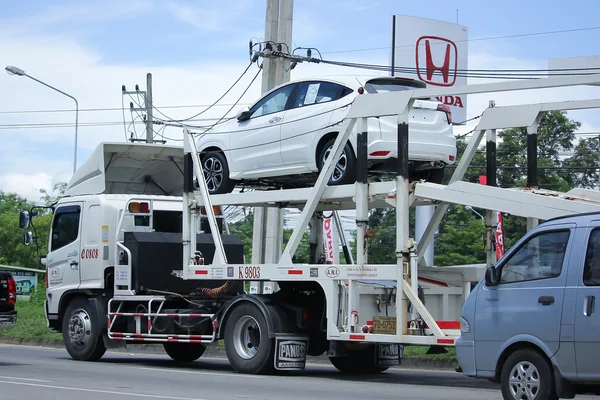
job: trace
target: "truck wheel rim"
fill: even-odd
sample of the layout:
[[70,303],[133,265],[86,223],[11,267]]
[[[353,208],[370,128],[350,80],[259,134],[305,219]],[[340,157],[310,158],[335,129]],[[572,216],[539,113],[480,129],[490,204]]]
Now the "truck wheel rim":
[[89,341],[91,334],[91,320],[89,314],[85,310],[79,309],[73,313],[69,321],[68,330],[69,336],[72,343],[78,346],[84,346]]
[[[330,178],[330,182],[336,182],[342,179],[345,175],[348,161],[345,149],[340,156],[333,172]],[[322,161],[324,166],[327,159],[331,152],[333,146],[328,147],[323,156],[323,160]]]
[[233,343],[237,354],[244,359],[248,360],[253,358],[259,350],[260,346],[260,341],[261,331],[258,322],[251,316],[244,316],[236,322],[233,331]]
[[223,181],[223,166],[220,160],[215,157],[209,157],[204,160],[203,166],[203,170],[205,175],[206,183],[208,188],[210,192],[217,190],[221,185]]
[[511,371],[509,378],[509,386],[512,397],[516,400],[531,400],[536,399],[540,389],[540,380],[539,371],[533,363],[526,361],[521,361],[515,365]]

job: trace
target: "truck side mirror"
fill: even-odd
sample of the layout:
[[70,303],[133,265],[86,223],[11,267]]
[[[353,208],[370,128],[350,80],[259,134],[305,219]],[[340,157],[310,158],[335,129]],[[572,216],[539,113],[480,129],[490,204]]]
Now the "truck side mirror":
[[26,229],[29,227],[30,221],[30,215],[29,211],[21,211],[19,215],[19,227],[22,229]]
[[496,286],[498,285],[499,275],[498,271],[495,266],[489,266],[485,273],[485,280],[486,286]]
[[31,231],[27,231],[29,232],[25,232],[23,236],[23,241],[24,245],[29,246],[33,241],[33,235]]

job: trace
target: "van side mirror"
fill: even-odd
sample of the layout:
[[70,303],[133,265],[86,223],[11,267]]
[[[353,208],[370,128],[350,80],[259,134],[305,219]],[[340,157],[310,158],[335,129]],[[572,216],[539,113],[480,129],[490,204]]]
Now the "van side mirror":
[[31,231],[27,231],[29,232],[25,232],[23,236],[23,241],[24,245],[28,246],[32,244],[33,240],[33,235]]
[[495,266],[489,266],[485,273],[485,280],[486,286],[497,286],[498,284],[499,279],[499,275],[498,271]]
[[19,227],[22,229],[26,229],[29,227],[30,223],[30,212],[28,211],[21,211],[19,215]]

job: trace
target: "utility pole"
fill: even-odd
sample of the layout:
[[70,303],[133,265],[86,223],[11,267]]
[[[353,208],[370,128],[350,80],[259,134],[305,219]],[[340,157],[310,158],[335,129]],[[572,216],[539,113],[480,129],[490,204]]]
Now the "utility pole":
[[148,72],[147,77],[147,84],[145,100],[146,114],[146,143],[153,143],[153,117],[152,94],[152,74]]
[[[278,262],[282,252],[284,218],[283,209],[272,207],[254,207],[252,258],[252,263],[274,263]],[[267,0],[264,41],[280,43],[289,48],[282,48],[282,51],[291,51],[292,39],[293,0]],[[290,63],[278,59],[263,57],[262,95],[290,79]],[[259,282],[251,282],[251,293],[269,293],[277,290],[271,282],[264,285]]]

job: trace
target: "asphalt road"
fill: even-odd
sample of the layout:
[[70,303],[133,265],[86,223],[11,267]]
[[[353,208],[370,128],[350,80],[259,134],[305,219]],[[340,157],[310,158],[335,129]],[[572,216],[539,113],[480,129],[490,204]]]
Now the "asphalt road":
[[[201,359],[193,363],[177,364],[165,355],[108,352],[99,362],[92,363],[72,361],[64,349],[57,349],[10,345],[0,345],[0,400],[32,399],[59,400],[154,399],[194,400],[235,399],[271,399],[275,400],[326,399],[330,400],[341,399],[443,399],[502,399],[498,387],[486,381],[472,379],[450,371],[435,371],[393,368],[379,375],[344,377],[331,366],[322,364],[309,364],[302,374],[294,376],[258,376],[237,374],[225,360],[213,358]],[[582,395],[581,399],[592,398]]]

